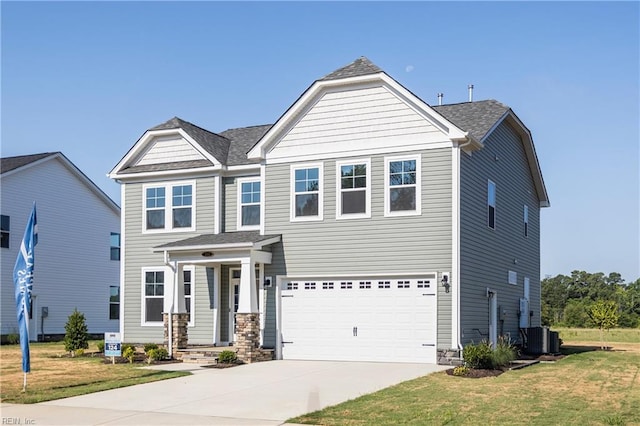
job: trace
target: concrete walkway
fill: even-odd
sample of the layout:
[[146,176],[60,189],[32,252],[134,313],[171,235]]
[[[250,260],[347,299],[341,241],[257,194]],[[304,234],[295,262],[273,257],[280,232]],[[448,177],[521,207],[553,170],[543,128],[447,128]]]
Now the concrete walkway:
[[446,369],[448,367],[425,364],[374,363],[311,361],[272,361],[224,369],[203,368],[188,364],[169,364],[160,366],[161,369],[191,370],[194,375],[42,403],[25,405],[1,404],[3,424],[14,424],[29,425],[271,425],[280,425],[290,418],[342,402],[408,380]]

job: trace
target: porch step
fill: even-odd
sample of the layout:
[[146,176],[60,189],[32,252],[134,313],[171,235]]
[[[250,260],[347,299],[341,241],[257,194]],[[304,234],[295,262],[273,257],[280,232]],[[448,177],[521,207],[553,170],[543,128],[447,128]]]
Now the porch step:
[[191,363],[203,365],[207,365],[216,364],[218,361],[219,353],[225,350],[230,350],[235,351],[235,348],[231,347],[192,347],[190,348],[178,350],[175,355],[177,359],[178,359],[185,363]]

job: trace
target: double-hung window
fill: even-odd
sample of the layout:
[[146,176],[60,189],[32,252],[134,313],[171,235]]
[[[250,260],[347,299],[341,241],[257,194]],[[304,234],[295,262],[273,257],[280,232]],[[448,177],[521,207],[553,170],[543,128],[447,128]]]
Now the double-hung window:
[[529,221],[528,206],[526,205],[524,205],[523,212],[523,220],[524,230],[523,228],[524,233],[524,237],[528,237],[529,226]]
[[292,187],[291,202],[291,220],[322,220],[323,202],[323,191],[322,186],[323,182],[322,178],[323,170],[322,164],[306,164],[291,167],[291,183]]
[[238,229],[259,229],[260,225],[261,207],[261,183],[259,179],[251,178],[246,179],[238,179]]
[[9,248],[10,234],[10,216],[4,215],[0,215],[0,233],[1,231],[0,247],[5,248]]
[[421,168],[420,155],[414,156],[385,158],[385,216],[418,215],[421,213]]
[[144,287],[144,305],[143,303],[144,319],[144,323],[162,323],[163,319],[164,295],[164,291],[165,275],[164,271],[158,270],[148,270],[143,271]]
[[144,231],[148,232],[171,231],[190,231],[195,229],[195,211],[194,207],[195,193],[195,182],[178,182],[178,183],[154,185],[148,185],[144,187]]
[[119,319],[120,303],[120,286],[110,286],[109,312],[109,320],[115,320]]
[[487,216],[488,221],[487,223],[489,228],[495,229],[496,225],[496,184],[489,179],[487,189],[487,198],[488,218]]
[[336,218],[340,219],[355,218],[363,218],[370,217],[370,206],[371,202],[370,183],[370,160],[358,160],[340,161],[336,163],[336,168],[337,176],[336,181],[337,195],[337,205]]

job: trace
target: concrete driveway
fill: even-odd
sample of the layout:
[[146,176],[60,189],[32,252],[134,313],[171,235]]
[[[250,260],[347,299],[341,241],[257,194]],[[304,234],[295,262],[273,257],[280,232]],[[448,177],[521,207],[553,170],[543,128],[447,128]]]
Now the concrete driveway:
[[2,419],[15,419],[12,424],[63,425],[280,425],[290,418],[342,402],[408,380],[448,368],[429,364],[375,363],[312,361],[285,361],[259,363],[224,369],[202,368],[188,364],[162,365],[162,369],[186,369],[195,373],[190,376],[31,405],[2,404]]

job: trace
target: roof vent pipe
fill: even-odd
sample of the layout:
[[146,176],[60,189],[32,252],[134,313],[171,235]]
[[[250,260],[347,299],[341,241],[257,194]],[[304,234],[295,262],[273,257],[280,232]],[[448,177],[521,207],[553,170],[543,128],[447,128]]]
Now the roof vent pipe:
[[468,86],[469,96],[469,102],[472,102],[473,100],[473,92],[474,86],[473,84],[469,84]]
[[438,105],[442,105],[442,102],[444,94],[442,93],[438,93],[437,95],[438,101]]

